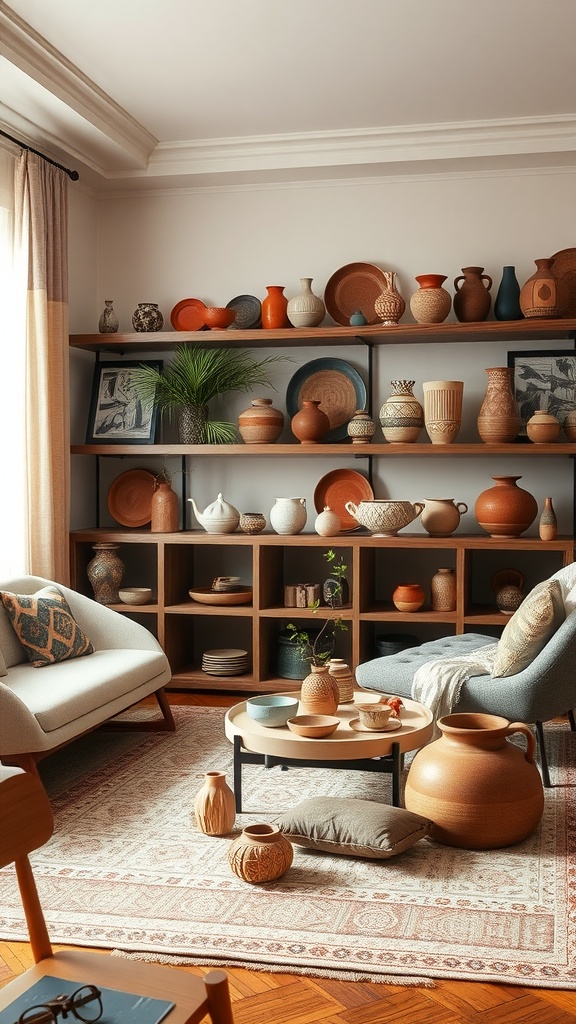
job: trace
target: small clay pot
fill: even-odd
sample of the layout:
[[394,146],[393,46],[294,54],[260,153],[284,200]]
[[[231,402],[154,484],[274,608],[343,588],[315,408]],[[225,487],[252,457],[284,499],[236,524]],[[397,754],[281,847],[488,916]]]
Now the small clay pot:
[[425,600],[425,594],[423,588],[418,584],[403,584],[396,587],[393,594],[392,599],[395,606],[399,611],[406,612],[416,612],[421,608]]
[[557,418],[543,410],[539,410],[534,413],[532,417],[527,421],[526,430],[529,440],[536,444],[556,442],[560,432],[560,424]]
[[266,518],[262,513],[256,512],[247,512],[241,514],[239,524],[241,530],[245,533],[251,535],[257,534],[263,531],[266,526]]

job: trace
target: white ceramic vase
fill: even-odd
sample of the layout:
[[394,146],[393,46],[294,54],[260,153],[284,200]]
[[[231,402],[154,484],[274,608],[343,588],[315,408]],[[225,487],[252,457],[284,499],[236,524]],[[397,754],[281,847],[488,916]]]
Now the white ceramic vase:
[[307,520],[306,499],[302,497],[278,497],[270,513],[270,524],[276,533],[282,535],[295,535],[300,533],[304,527]]
[[294,327],[304,328],[317,327],[325,317],[325,305],[322,299],[314,294],[311,287],[312,278],[300,278],[302,289],[300,294],[289,300],[287,307],[287,315],[290,322]]

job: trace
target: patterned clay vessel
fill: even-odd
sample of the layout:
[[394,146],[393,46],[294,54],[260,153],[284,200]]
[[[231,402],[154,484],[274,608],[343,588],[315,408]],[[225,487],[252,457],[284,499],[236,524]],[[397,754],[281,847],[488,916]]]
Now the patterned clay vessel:
[[347,426],[347,433],[353,444],[369,444],[374,435],[376,427],[374,422],[367,411],[363,410],[356,410],[353,416]]
[[157,303],[139,303],[132,317],[132,325],[135,332],[156,332],[162,329],[164,321],[163,316],[159,308]]
[[495,485],[482,492],[478,497],[475,504],[474,513],[480,526],[493,537],[517,537],[526,531],[535,520],[538,510],[536,499],[527,491],[517,486],[516,482],[522,476],[494,476]]
[[385,271],[383,273],[386,285],[382,292],[376,299],[374,303],[374,309],[376,314],[383,325],[388,325],[392,326],[398,324],[405,310],[405,301],[397,289],[395,281],[395,272]]
[[99,333],[116,333],[119,328],[119,322],[113,308],[113,300],[105,300],[105,307],[99,319]]
[[273,285],[267,286],[267,296],[262,300],[261,307],[262,329],[273,329],[286,328],[290,326],[287,314],[287,309],[288,301],[284,293],[284,286]]
[[293,849],[291,844],[277,828],[268,824],[253,824],[245,827],[240,835],[231,843],[228,853],[229,865],[234,874],[245,882],[257,884],[275,880],[283,875],[291,865],[293,860]]
[[422,406],[415,397],[412,390],[415,384],[415,380],[391,380],[392,395],[385,401],[380,410],[379,418],[384,438],[391,443],[409,443],[416,442],[424,425],[424,415]]
[[514,441],[520,431],[521,421],[513,390],[513,379],[514,369],[507,367],[496,367],[485,369],[488,376],[487,389],[482,403],[477,421],[478,432],[482,440],[486,443],[508,443]]
[[276,442],[282,433],[284,422],[284,414],[272,406],[272,400],[267,398],[256,398],[251,401],[251,406],[239,414],[238,421],[239,432],[246,444],[272,444]]
[[257,534],[263,531],[266,526],[266,518],[262,513],[256,512],[245,512],[240,515],[239,525],[242,532],[251,535]]
[[456,291],[453,303],[454,312],[459,322],[478,322],[483,321],[487,318],[491,304],[490,289],[492,285],[492,278],[484,273],[484,268],[471,266],[462,268],[462,275],[454,279],[454,286]]
[[450,612],[456,610],[456,580],[454,569],[450,568],[439,568],[431,581],[431,603],[433,611]]
[[336,714],[340,696],[337,681],[331,674],[327,665],[311,665],[310,673],[302,681],[300,696],[300,713],[304,714],[325,715],[332,716]]
[[568,286],[563,280],[555,278],[551,259],[535,259],[537,269],[531,277],[526,281],[521,290],[519,302],[524,318],[560,318],[564,316],[570,300]]
[[295,328],[312,328],[321,324],[326,312],[324,301],[312,292],[312,278],[300,278],[301,293],[287,302],[287,315],[290,322]]
[[549,541],[556,539],[557,535],[557,520],[551,497],[545,498],[544,506],[539,521],[539,535],[542,540]]
[[419,285],[418,290],[414,292],[410,299],[410,309],[415,320],[419,323],[442,323],[449,314],[452,304],[451,294],[442,286],[446,279],[446,275],[427,274],[414,277]]
[[234,826],[236,813],[234,793],[227,784],[225,773],[221,771],[210,771],[205,774],[204,784],[194,798],[194,811],[197,824],[201,831],[209,835],[219,836],[229,834]]
[[454,443],[460,430],[463,394],[463,381],[428,381],[423,383],[424,403],[424,421],[426,430],[432,444],[442,445]]
[[356,683],[355,677],[347,663],[342,659],[336,658],[332,658],[328,661],[327,666],[331,675],[336,681],[339,692],[339,703],[341,704],[353,702]]
[[330,429],[330,421],[328,417],[320,408],[320,400],[309,400],[303,399],[301,408],[291,419],[291,428],[292,432],[302,444],[316,444],[321,442]]
[[424,528],[430,536],[441,537],[447,537],[454,533],[460,523],[461,516],[468,511],[467,503],[461,502],[455,503],[454,499],[450,498],[446,499],[424,499],[424,509],[421,516],[421,521]]
[[118,555],[119,545],[114,543],[102,542],[92,545],[95,555],[87,565],[87,575],[93,589],[95,601],[104,605],[119,604],[120,600],[118,591],[124,575],[124,564]]

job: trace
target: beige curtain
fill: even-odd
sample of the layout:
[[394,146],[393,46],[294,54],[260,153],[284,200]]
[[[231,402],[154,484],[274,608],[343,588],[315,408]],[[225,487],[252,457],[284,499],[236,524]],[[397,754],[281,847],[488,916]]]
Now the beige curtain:
[[28,278],[26,344],[26,440],[29,572],[67,585],[69,581],[69,474],[70,454],[69,431],[67,262],[67,174],[29,151],[23,151],[17,159],[15,177],[15,223],[17,243],[28,252]]

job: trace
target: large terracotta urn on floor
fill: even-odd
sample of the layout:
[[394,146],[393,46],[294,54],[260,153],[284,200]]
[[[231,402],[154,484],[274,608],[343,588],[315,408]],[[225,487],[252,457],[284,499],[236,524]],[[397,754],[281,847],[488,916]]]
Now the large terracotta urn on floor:
[[530,527],[537,515],[538,507],[536,499],[527,491],[519,487],[516,482],[522,476],[493,476],[494,486],[483,491],[478,497],[475,504],[474,513],[480,526],[493,537],[518,537]]
[[[492,715],[463,713],[449,715],[437,720],[442,736],[420,750],[414,758],[407,777],[405,789],[405,804],[407,809],[430,818],[434,822],[429,838],[446,845],[468,849],[493,849],[515,844],[529,837],[537,828],[543,812],[544,800],[542,782],[534,760],[535,738],[529,726]],[[526,740],[525,750],[507,740],[512,734],[523,734]]]

